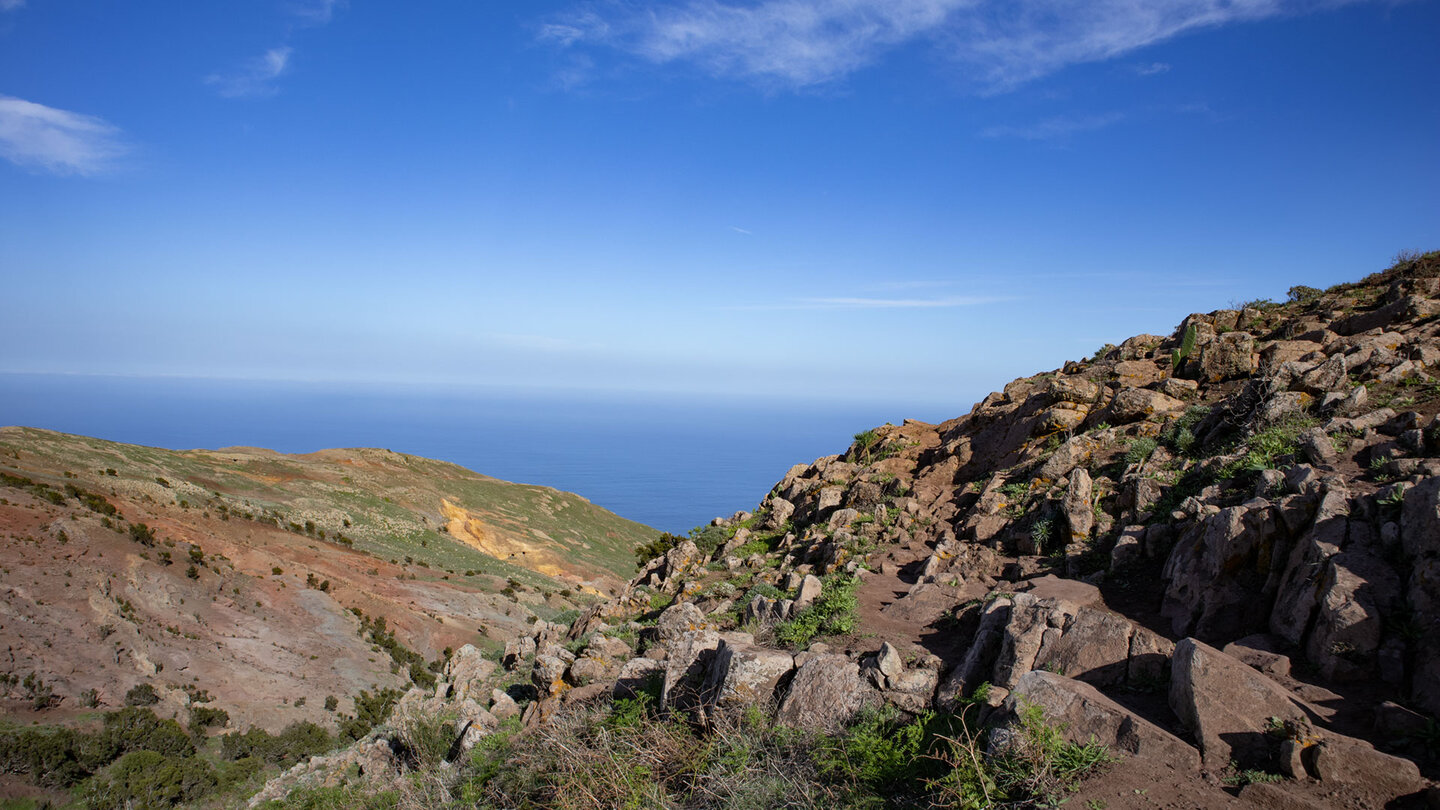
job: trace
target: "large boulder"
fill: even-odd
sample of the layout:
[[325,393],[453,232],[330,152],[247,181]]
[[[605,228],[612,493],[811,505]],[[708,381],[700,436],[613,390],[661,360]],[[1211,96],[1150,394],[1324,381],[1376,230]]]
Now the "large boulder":
[[779,707],[776,718],[779,723],[797,728],[832,733],[837,731],[875,696],[874,690],[862,681],[859,665],[840,654],[827,653],[810,657],[797,670],[786,695]]
[[1278,562],[1288,550],[1284,528],[1273,506],[1259,499],[1239,506],[1225,508],[1201,521],[1191,523],[1172,551],[1161,574],[1167,585],[1160,612],[1170,620],[1176,635],[1192,634],[1204,638],[1231,639],[1262,630],[1266,627]]
[[1198,365],[1201,377],[1210,383],[1250,376],[1257,369],[1257,360],[1254,337],[1248,333],[1235,331],[1221,334],[1202,348]]
[[454,653],[444,667],[444,679],[451,684],[450,697],[459,701],[470,699],[479,700],[488,695],[490,688],[489,680],[498,666],[494,662],[484,657],[480,650],[467,643]]
[[686,710],[694,708],[703,702],[704,696],[702,690],[721,640],[720,634],[713,630],[705,629],[688,631],[673,642],[664,663],[665,668],[661,692],[661,702],[663,706]]
[[1393,613],[1401,592],[1401,580],[1392,568],[1379,559],[1362,552],[1346,551],[1331,558],[1321,585],[1321,594],[1315,623],[1310,635],[1308,653],[1310,660],[1317,663],[1322,674],[1329,679],[1354,680],[1372,677],[1376,669],[1376,656],[1381,643],[1384,615]]
[[1110,422],[1117,425],[1150,419],[1161,418],[1185,410],[1186,406],[1183,401],[1154,390],[1139,388],[1126,388],[1117,393],[1111,402],[1106,413]]
[[702,691],[711,707],[722,711],[740,709],[754,705],[768,709],[775,696],[776,689],[782,679],[794,669],[794,658],[789,652],[753,645],[722,642],[717,651],[706,683]]
[[1243,767],[1269,767],[1279,749],[1279,741],[1270,735],[1270,718],[1301,724],[1308,724],[1308,714],[1303,704],[1282,687],[1245,664],[1193,638],[1187,638],[1177,643],[1172,661],[1169,705],[1181,722],[1195,734],[1206,769],[1225,769],[1233,759]]
[[664,645],[679,639],[688,632],[713,628],[713,624],[707,620],[705,614],[692,602],[678,602],[663,610],[657,621],[656,630],[659,641]]
[[1107,746],[1113,752],[1141,758],[1186,772],[1196,772],[1200,766],[1199,752],[1192,746],[1106,697],[1091,685],[1042,670],[1033,670],[1018,681],[1003,705],[1004,721],[1013,723],[1028,706],[1039,706],[1049,724],[1058,728],[1068,741],[1084,744],[1094,741]]
[[1320,596],[1319,577],[1328,559],[1338,553],[1346,538],[1349,509],[1349,493],[1337,484],[1326,484],[1312,524],[1296,543],[1285,561],[1268,625],[1270,631],[1292,644],[1299,644],[1312,619]]

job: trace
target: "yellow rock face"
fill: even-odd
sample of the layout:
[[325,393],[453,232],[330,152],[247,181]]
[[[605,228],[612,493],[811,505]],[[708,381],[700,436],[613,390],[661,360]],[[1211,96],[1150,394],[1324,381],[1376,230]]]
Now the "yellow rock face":
[[480,517],[445,499],[441,500],[441,512],[447,520],[448,532],[453,538],[497,559],[509,561],[546,575],[557,576],[567,573],[553,551],[527,542],[516,536],[498,533],[486,525]]

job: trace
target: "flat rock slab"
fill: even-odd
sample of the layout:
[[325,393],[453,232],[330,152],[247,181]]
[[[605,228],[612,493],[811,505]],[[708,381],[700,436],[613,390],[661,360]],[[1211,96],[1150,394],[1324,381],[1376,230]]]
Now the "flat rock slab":
[[1269,764],[1279,743],[1267,735],[1268,718],[1308,722],[1311,713],[1284,688],[1244,663],[1192,638],[1185,638],[1177,644],[1172,659],[1172,677],[1168,704],[1185,726],[1193,731],[1200,746],[1206,768],[1214,770],[1223,769],[1235,758],[1244,767]]
[[1063,579],[1051,574],[1017,584],[1015,591],[1030,593],[1038,599],[1052,599],[1071,603],[1078,607],[1093,606],[1103,606],[1103,600],[1099,589],[1093,585],[1073,579]]
[[1023,675],[1004,704],[1005,709],[1013,718],[1028,705],[1039,706],[1049,722],[1059,725],[1068,741],[1083,744],[1093,739],[1107,746],[1113,751],[1162,762],[1179,769],[1194,772],[1199,771],[1201,760],[1199,752],[1192,746],[1113,701],[1091,685],[1042,670],[1034,670]]

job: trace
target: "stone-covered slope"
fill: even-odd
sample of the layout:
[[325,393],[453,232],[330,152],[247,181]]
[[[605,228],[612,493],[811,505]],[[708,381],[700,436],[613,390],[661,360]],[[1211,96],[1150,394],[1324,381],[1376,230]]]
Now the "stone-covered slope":
[[[887,704],[909,714],[984,702],[997,746],[1027,706],[1038,706],[1074,740],[1095,738],[1126,758],[1083,797],[1117,806],[1150,806],[1152,790],[1175,806],[1422,806],[1436,767],[1436,715],[1440,713],[1440,277],[1440,254],[1431,253],[1349,286],[1292,290],[1292,301],[1191,315],[1169,336],[1140,335],[1051,372],[1016,380],[951,422],[885,425],[859,435],[845,453],[794,467],[752,511],[723,518],[652,560],[620,594],[566,626],[539,622],[476,681],[456,677],[435,696],[413,692],[405,703],[438,711],[460,687],[469,745],[520,697],[527,722],[538,723],[570,704],[634,694],[654,684],[664,705],[702,722],[739,707],[766,707],[781,724],[836,729],[864,707]],[[510,685],[486,697],[484,686]]]
[[[116,708],[135,685],[151,684],[163,698],[162,713],[181,715],[191,700],[207,693],[240,729],[255,724],[277,729],[294,720],[329,721],[325,698],[334,696],[343,712],[360,689],[406,684],[411,662],[380,649],[367,622],[386,620],[386,630],[423,665],[466,643],[496,646],[528,629],[527,621],[564,615],[617,590],[634,570],[632,548],[659,535],[569,493],[500,481],[445,463],[376,449],[334,450],[296,456],[249,448],[176,452],[25,428],[0,428],[0,670],[6,715],[54,722],[97,707]],[[52,697],[43,702],[22,682],[38,677]]]

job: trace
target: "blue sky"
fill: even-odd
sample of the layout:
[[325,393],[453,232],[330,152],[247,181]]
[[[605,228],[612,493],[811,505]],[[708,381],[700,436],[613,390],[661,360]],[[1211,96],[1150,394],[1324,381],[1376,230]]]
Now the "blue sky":
[[0,0],[0,286],[6,322],[0,372],[201,376],[447,387],[489,385],[939,403],[960,413],[987,390],[1140,332],[1167,332],[1188,312],[1355,278],[1386,266],[1399,250],[1440,248],[1440,48],[1440,3],[1276,0],[830,0],[683,0],[679,2],[380,3],[369,0],[96,3],[91,0]]

